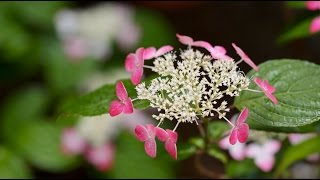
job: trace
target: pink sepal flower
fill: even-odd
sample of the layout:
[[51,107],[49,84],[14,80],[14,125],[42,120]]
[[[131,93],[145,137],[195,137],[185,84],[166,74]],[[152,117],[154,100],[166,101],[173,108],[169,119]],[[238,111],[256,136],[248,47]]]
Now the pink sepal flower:
[[90,147],[86,152],[85,156],[88,161],[95,166],[98,170],[102,171],[106,171],[110,169],[112,167],[114,160],[115,152],[115,148],[113,144],[105,144],[105,145],[97,147]]
[[148,155],[153,158],[157,157],[156,156],[157,148],[156,149],[155,133],[155,129],[154,125],[150,124],[147,124],[146,127],[145,127],[141,125],[137,125],[135,129],[135,135],[138,140],[144,142],[144,147],[147,154]]
[[275,87],[271,86],[268,82],[267,80],[262,80],[258,77],[256,77],[255,80],[255,82],[265,94],[274,104],[278,104],[278,100],[276,98],[273,94],[275,91]]
[[249,127],[247,123],[245,123],[246,120],[249,114],[248,108],[244,108],[240,114],[230,134],[229,139],[230,144],[234,145],[238,140],[240,143],[244,143],[247,139],[249,134]]
[[253,158],[256,165],[258,167],[263,171],[265,172],[269,172],[273,167],[275,162],[275,154],[280,150],[281,144],[279,141],[275,140],[268,140],[265,144],[261,145],[256,144],[252,144],[248,145],[246,155],[248,157]]
[[133,105],[130,97],[128,97],[128,94],[126,90],[122,81],[119,81],[116,85],[116,95],[117,93],[118,100],[113,100],[110,105],[110,109],[109,110],[110,116],[114,116],[118,115],[122,112],[126,114],[134,113],[133,112]]
[[307,1],[306,4],[307,9],[312,11],[316,10],[320,10],[320,1]]
[[320,16],[317,16],[319,17],[314,18],[311,23],[309,31],[311,32],[309,33],[315,33],[320,31]]
[[168,129],[165,131],[164,129],[157,127],[155,129],[156,135],[158,138],[160,140],[165,142],[165,148],[166,150],[170,155],[173,159],[177,159],[177,148],[176,144],[178,136],[179,135],[175,132],[169,129]]
[[245,52],[234,43],[232,43],[232,45],[236,51],[236,52],[241,58],[243,60],[256,71],[260,70],[259,69],[259,67],[254,64],[254,63]]
[[166,46],[163,46],[157,50],[153,47],[144,48],[142,47],[138,48],[135,53],[131,53],[128,55],[127,56],[125,62],[125,70],[131,73],[131,80],[134,85],[136,85],[140,83],[143,75],[143,71],[144,61],[147,60],[157,57],[169,52],[169,51],[173,50],[173,47],[168,45],[164,45]]
[[224,47],[220,46],[214,46],[214,47],[209,43],[205,41],[194,41],[191,37],[183,35],[177,34],[176,35],[180,43],[190,46],[193,46],[205,48],[206,50],[210,52],[211,56],[215,59],[224,59],[231,60],[231,57],[230,57],[226,55],[226,51]]
[[64,154],[69,155],[74,155],[83,153],[85,150],[87,145],[85,141],[81,136],[75,129],[71,128],[67,128],[63,130],[62,138],[62,142],[61,147]]

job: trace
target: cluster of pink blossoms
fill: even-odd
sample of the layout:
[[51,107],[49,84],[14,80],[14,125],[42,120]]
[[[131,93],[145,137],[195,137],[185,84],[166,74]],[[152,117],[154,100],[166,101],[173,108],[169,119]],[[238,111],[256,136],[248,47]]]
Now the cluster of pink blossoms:
[[[249,79],[244,76],[243,72],[237,71],[237,64],[244,61],[255,70],[258,71],[259,69],[248,56],[236,44],[232,43],[233,47],[241,58],[236,64],[233,59],[226,54],[226,49],[221,46],[213,46],[209,43],[204,41],[195,41],[190,37],[177,34],[178,40],[183,44],[188,46],[187,50],[183,51],[180,55],[182,62],[177,61],[172,47],[168,45],[162,47],[157,50],[153,47],[143,48],[138,48],[135,53],[131,53],[126,57],[125,66],[126,70],[131,73],[131,81],[136,87],[138,97],[132,100],[129,96],[123,84],[120,80],[116,86],[116,92],[118,99],[112,101],[109,108],[109,112],[112,117],[122,113],[129,114],[133,112],[133,106],[132,101],[139,99],[146,99],[150,101],[150,106],[158,109],[160,115],[152,115],[155,119],[160,121],[156,127],[151,124],[145,126],[137,125],[135,129],[136,138],[140,141],[144,142],[144,147],[147,154],[152,158],[156,157],[156,137],[165,143],[165,150],[175,159],[177,159],[177,149],[176,144],[178,137],[176,130],[180,122],[197,122],[198,117],[209,117],[215,114],[219,115],[219,119],[224,118],[232,127],[228,142],[233,145],[238,142],[243,143],[247,140],[249,133],[249,126],[245,122],[249,114],[248,108],[243,109],[236,123],[231,122],[224,116],[229,110],[226,106],[227,102],[223,101],[220,106],[216,108],[217,100],[221,99],[225,94],[231,96],[239,96],[239,91],[246,90],[256,92],[262,92],[275,104],[279,103],[273,94],[276,89],[266,81],[256,77],[254,81],[262,91],[248,89]],[[145,67],[158,73],[161,77],[152,80],[151,85],[146,89],[145,83],[141,81]],[[165,130],[159,127],[164,119],[177,120],[177,123],[173,130],[167,129]],[[205,55],[198,51],[191,48],[194,47],[203,48],[208,51],[211,55]],[[153,66],[144,65],[145,60],[155,59]],[[226,91],[218,88],[223,86],[227,86]],[[208,78],[201,78],[204,76]]]
[[[316,17],[312,20],[309,30],[311,33],[315,33],[320,31],[320,16]],[[307,9],[311,11],[313,11],[320,10],[320,1],[307,1],[306,4]]]

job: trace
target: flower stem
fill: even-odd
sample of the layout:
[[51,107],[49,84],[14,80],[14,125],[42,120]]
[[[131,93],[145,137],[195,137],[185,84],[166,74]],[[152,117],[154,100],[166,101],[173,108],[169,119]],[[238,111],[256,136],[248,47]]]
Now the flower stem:
[[234,126],[227,118],[223,116],[224,120],[225,119],[233,128]]
[[147,65],[143,65],[144,68],[153,69],[155,67]]
[[260,93],[264,91],[250,89],[243,89],[245,90],[253,92],[257,92]]

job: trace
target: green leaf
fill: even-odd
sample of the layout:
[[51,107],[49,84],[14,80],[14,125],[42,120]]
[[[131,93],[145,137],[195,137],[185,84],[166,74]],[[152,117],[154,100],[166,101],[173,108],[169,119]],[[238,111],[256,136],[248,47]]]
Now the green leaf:
[[[320,120],[320,81],[319,77],[320,73],[320,66],[306,61],[283,59],[281,60],[271,60],[259,65],[260,69],[259,72],[250,71],[247,76],[250,77],[260,77],[268,80],[270,84],[276,88],[275,96],[278,100],[279,104],[275,105],[262,93],[258,93],[247,91],[243,91],[235,100],[234,105],[240,110],[245,107],[249,107],[249,117],[248,122],[252,128],[256,129],[276,131],[287,132],[305,132],[317,130],[318,126],[310,126],[311,124]],[[253,89],[260,90],[258,86],[252,82],[248,88]]]
[[217,121],[213,121],[209,123],[208,128],[208,137],[210,141],[212,141],[216,142],[220,140],[223,136],[226,131],[230,129],[230,126],[225,122]]
[[173,164],[174,162],[165,151],[163,147],[158,142],[158,148],[157,157],[154,159],[147,156],[144,150],[144,146],[143,142],[138,141],[132,134],[126,133],[122,133],[118,139],[116,149],[117,147],[116,153],[116,157],[114,166],[111,171],[107,173],[111,178],[122,178],[120,179],[131,178],[137,179],[144,178],[175,178]]
[[232,161],[226,165],[226,174],[229,176],[227,177],[238,178],[253,178],[259,171],[259,170],[255,165],[252,159],[244,159],[246,160],[238,161]]
[[199,137],[193,137],[189,140],[190,144],[191,144],[200,149],[204,149],[205,147],[205,142],[203,138]]
[[301,160],[307,157],[308,156],[318,152],[319,154],[320,150],[320,136],[318,136],[311,139],[309,139],[303,142],[293,146],[288,147],[283,154],[282,158],[279,164],[276,169],[276,175],[280,175],[280,173],[284,172],[290,165],[299,160]]
[[3,179],[13,179],[28,178],[32,178],[32,176],[30,170],[23,160],[18,156],[8,149],[2,146],[0,146],[0,178]]
[[[100,88],[76,99],[69,102],[65,104],[61,111],[65,112],[66,113],[77,114],[87,116],[92,116],[97,115],[104,114],[109,112],[109,107],[112,100],[114,100],[118,99],[116,95],[115,88],[116,84],[106,84]],[[129,79],[125,79],[127,80],[121,80],[124,84],[129,96],[132,99],[136,98],[137,96],[136,92],[135,87]],[[140,99],[133,101],[134,108],[137,109],[144,109],[148,107],[149,107],[149,101],[145,100],[138,100]],[[150,77],[154,78],[154,76],[151,76],[144,81],[144,82],[148,82],[152,78]]]
[[14,143],[14,149],[25,158],[33,165],[38,168],[51,172],[64,172],[74,168],[77,163],[77,159],[74,157],[65,156],[62,152],[60,147],[61,131],[57,126],[48,122],[42,121],[38,121],[40,122],[31,123],[25,126],[25,128],[18,132]]
[[13,95],[6,99],[5,103],[2,106],[1,111],[0,132],[2,136],[0,137],[5,139],[5,141],[10,143],[18,131],[22,128],[27,124],[36,120],[41,116],[42,116],[47,109],[49,100],[49,96],[45,89],[41,87],[37,86],[33,86],[31,87],[27,87],[14,93]]
[[211,146],[208,150],[207,152],[209,153],[207,154],[219,160],[223,163],[226,164],[227,162],[227,158],[226,154],[222,151],[216,146]]
[[[282,59],[280,60],[271,60],[259,65],[260,69],[259,72],[250,71],[247,76],[250,77],[260,77],[268,80],[270,84],[277,88],[274,94],[280,103],[278,105],[274,105],[263,93],[257,93],[246,91],[241,92],[240,96],[236,97],[234,104],[240,110],[245,107],[249,107],[249,115],[248,122],[251,128],[265,130],[280,132],[306,132],[318,130],[319,126],[315,126],[311,123],[319,124],[320,116],[320,81],[319,77],[320,73],[320,66],[306,61],[296,60]],[[255,83],[251,83],[249,87],[251,89],[259,90],[259,87]]]
[[282,34],[281,35],[277,40],[277,44],[278,43],[282,44],[287,43],[293,40],[309,36],[311,33],[310,34],[309,29],[312,19],[313,21],[313,18],[309,18],[302,21],[287,28],[288,30]]
[[291,8],[304,9],[306,8],[306,1],[288,1],[287,0],[286,5]]
[[178,156],[177,154],[178,160],[184,160],[188,158],[194,154],[196,153],[197,149],[197,147],[188,143],[183,144],[179,143],[181,144],[176,144],[178,145],[177,150],[178,148]]

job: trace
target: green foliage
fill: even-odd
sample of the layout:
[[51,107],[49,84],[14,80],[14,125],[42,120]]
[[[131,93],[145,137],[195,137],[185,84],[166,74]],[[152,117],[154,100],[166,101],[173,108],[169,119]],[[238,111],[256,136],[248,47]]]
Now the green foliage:
[[[280,132],[302,132],[317,131],[319,127],[311,123],[317,123],[320,119],[320,105],[319,101],[320,97],[320,78],[319,80],[320,70],[319,65],[314,64],[306,61],[296,60],[282,59],[280,60],[271,60],[259,65],[260,69],[259,72],[250,71],[247,77],[256,77],[258,76],[269,81],[269,83],[276,88],[275,97],[279,100],[279,105],[275,105],[262,93],[255,93],[247,91],[243,91],[235,100],[236,107],[240,110],[245,107],[249,107],[249,115],[248,122],[251,128],[256,129]],[[255,83],[251,83],[249,88],[259,90],[259,88]]]
[[14,143],[14,149],[31,163],[38,168],[51,172],[62,172],[67,171],[73,168],[77,165],[77,159],[74,157],[68,157],[62,153],[60,143],[61,145],[61,130],[55,125],[48,122],[42,121],[37,122],[29,123],[24,128],[19,131],[15,137]]
[[[242,161],[232,161],[226,165],[226,173],[229,177],[236,178],[255,178],[259,172],[259,170],[255,165],[252,159],[246,159]],[[262,176],[257,176],[260,177]]]
[[301,9],[306,8],[306,1],[287,1],[286,4],[288,7],[293,8]]
[[210,141],[217,142],[221,139],[222,139],[225,134],[224,133],[230,129],[229,124],[225,123],[227,122],[217,121],[213,121],[209,123],[207,129],[208,127],[207,133],[208,131],[208,137]]
[[0,178],[4,179],[8,179],[17,178],[17,179],[24,178],[32,178],[30,170],[25,162],[21,158],[5,147],[1,146],[0,147]]
[[286,31],[280,35],[280,36],[277,40],[278,43],[282,44],[287,43],[291,41],[311,35],[311,34],[309,31],[310,25],[313,18],[309,18],[303,20],[288,27]]
[[284,152],[282,157],[283,157],[279,163],[276,169],[276,174],[277,176],[284,172],[285,172],[286,169],[295,162],[299,160],[301,160],[312,154],[316,153],[320,153],[320,136],[318,136],[311,139],[305,141],[296,145],[288,147]]
[[226,154],[221,150],[220,149],[218,146],[214,145],[212,145],[208,150],[207,152],[209,153],[207,154],[219,160],[223,163],[226,164],[228,160]]
[[178,156],[178,160],[183,160],[187,159],[192,156],[192,155],[196,153],[197,149],[197,147],[196,146],[189,143],[183,143],[185,144],[180,143],[176,145],[179,147],[177,147],[178,151],[177,154],[178,152],[177,158]]

